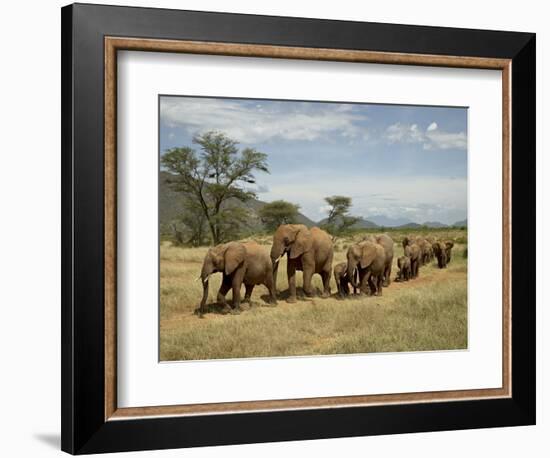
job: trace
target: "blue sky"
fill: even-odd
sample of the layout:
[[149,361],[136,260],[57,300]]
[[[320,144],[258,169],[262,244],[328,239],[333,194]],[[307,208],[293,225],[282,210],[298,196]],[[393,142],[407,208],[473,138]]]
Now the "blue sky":
[[267,154],[271,174],[257,173],[256,191],[261,201],[284,199],[300,205],[302,213],[316,222],[326,216],[324,197],[337,194],[353,197],[352,214],[370,219],[406,220],[421,223],[428,221],[452,223],[467,218],[467,109],[460,107],[440,107],[285,101],[250,99],[234,99],[162,96],[160,100],[160,151],[179,146],[192,146],[192,139],[195,134],[210,130],[222,131],[237,141],[241,147],[252,147]]

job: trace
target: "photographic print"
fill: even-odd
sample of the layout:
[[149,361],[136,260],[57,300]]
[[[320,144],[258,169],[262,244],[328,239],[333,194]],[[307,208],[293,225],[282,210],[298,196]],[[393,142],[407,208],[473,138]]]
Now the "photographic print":
[[170,361],[372,353],[384,352],[458,350],[467,348],[468,202],[467,107],[425,106],[159,95],[160,361]]

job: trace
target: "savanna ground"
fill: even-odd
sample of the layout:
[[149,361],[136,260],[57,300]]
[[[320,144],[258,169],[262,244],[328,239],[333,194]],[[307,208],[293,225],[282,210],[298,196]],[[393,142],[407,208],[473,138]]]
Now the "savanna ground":
[[[207,313],[201,320],[194,312],[202,296],[202,284],[197,279],[208,247],[194,248],[175,247],[168,241],[162,241],[160,249],[160,359],[164,361],[234,358],[413,351],[463,349],[467,347],[467,236],[466,230],[450,229],[425,232],[388,232],[395,242],[391,285],[383,290],[383,297],[357,296],[341,300],[336,297],[336,286],[333,277],[331,281],[332,297],[325,299],[319,297],[305,298],[298,287],[298,303],[288,304],[284,298],[288,286],[286,276],[286,256],[280,263],[277,288],[279,292],[278,306],[272,308],[266,303],[267,289],[262,285],[257,285],[252,296],[253,308],[244,303],[240,314]],[[402,283],[393,281],[397,273],[397,258],[404,252],[400,243],[405,235],[412,233],[454,241],[452,261],[446,269],[438,269],[435,262],[422,266],[417,279]],[[346,260],[347,247],[365,236],[365,232],[336,240],[333,265]],[[210,279],[209,304],[213,304],[221,281],[221,274],[215,274]],[[268,253],[271,246],[271,236],[251,237],[263,246]],[[313,284],[319,292],[323,289],[320,276],[314,275]],[[297,287],[303,285],[300,271],[297,275]],[[245,297],[243,285],[240,297]],[[226,299],[232,299],[230,291]]]

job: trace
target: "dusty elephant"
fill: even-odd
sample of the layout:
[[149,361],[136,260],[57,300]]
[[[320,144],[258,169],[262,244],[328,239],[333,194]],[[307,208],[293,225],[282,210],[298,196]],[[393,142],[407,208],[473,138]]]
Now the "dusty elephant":
[[287,254],[287,274],[289,289],[289,295],[288,302],[296,302],[296,271],[303,271],[303,289],[306,296],[313,296],[313,290],[311,284],[312,276],[316,273],[321,275],[323,283],[323,290],[322,297],[328,297],[330,293],[330,280],[332,273],[333,247],[332,239],[327,232],[316,227],[309,229],[304,225],[289,224],[279,226],[273,237],[273,243],[271,251],[271,259],[273,267],[273,283],[276,288],[279,262],[281,257]]
[[434,254],[433,250],[432,243],[428,242],[427,255],[426,253],[425,263],[430,263],[434,258]]
[[411,259],[407,256],[402,256],[397,259],[397,264],[399,269],[397,277],[397,281],[409,281],[411,277]]
[[445,244],[443,242],[437,241],[432,246],[434,254],[437,260],[438,266],[440,268],[444,268],[446,267],[448,262],[447,253],[447,248]]
[[[349,247],[347,253],[347,260],[348,278],[352,278],[352,285],[357,288],[362,292],[367,292],[367,282],[371,293],[374,295],[382,295],[382,290],[384,273],[386,256],[384,249],[380,244],[369,241],[363,241]],[[359,282],[353,277],[354,269],[358,270]]]
[[410,258],[411,270],[411,278],[413,279],[417,277],[420,264],[421,258],[422,253],[420,247],[416,243],[412,243],[405,246],[404,251],[404,255]]
[[422,237],[415,237],[417,238],[413,241],[419,246],[421,254],[420,252],[419,266],[420,265],[421,266],[426,264],[429,263],[430,259],[431,246],[429,242],[425,239]]
[[[334,276],[337,287],[338,296],[342,298],[350,295],[350,289],[349,285],[352,284],[352,279],[348,278],[347,263],[345,262],[341,262],[334,267]],[[353,273],[355,278],[355,282],[357,282],[357,269]],[[357,292],[355,286],[354,288],[354,294],[358,293]]]
[[403,249],[407,248],[405,247],[414,243],[416,243],[417,237],[417,236],[410,235],[403,238],[402,243]]
[[364,240],[375,242],[379,244],[383,247],[385,254],[385,261],[383,277],[383,286],[388,287],[391,281],[391,274],[394,252],[394,243],[393,239],[386,234],[381,234],[376,236],[367,236]]
[[246,289],[244,301],[250,302],[250,298],[255,285],[262,284],[266,286],[270,295],[270,302],[275,304],[276,300],[272,272],[272,264],[268,253],[258,244],[254,242],[230,242],[218,245],[209,250],[204,259],[200,277],[203,284],[203,297],[197,311],[201,317],[206,311],[206,302],[208,297],[209,281],[209,276],[214,273],[219,272],[223,273],[222,282],[217,295],[217,301],[224,305],[226,309],[229,307],[225,299],[227,292],[232,289],[233,298],[232,308],[238,310],[240,306],[240,290],[243,283]]

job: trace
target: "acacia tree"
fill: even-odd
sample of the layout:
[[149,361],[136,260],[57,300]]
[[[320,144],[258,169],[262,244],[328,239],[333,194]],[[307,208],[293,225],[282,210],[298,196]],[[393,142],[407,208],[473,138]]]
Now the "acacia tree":
[[351,197],[335,195],[335,196],[326,197],[325,202],[329,205],[329,210],[326,222],[323,226],[327,230],[335,235],[342,234],[356,223],[358,222],[359,218],[349,216],[349,212],[351,208],[352,202]]
[[224,242],[229,232],[234,231],[235,224],[242,222],[242,209],[227,204],[231,198],[243,202],[256,197],[255,193],[244,188],[246,183],[255,183],[254,172],[259,171],[269,173],[266,154],[259,152],[252,148],[245,148],[239,151],[237,142],[220,132],[210,131],[193,137],[193,143],[200,148],[199,152],[190,147],[180,147],[168,149],[161,158],[161,165],[174,176],[168,182],[175,191],[184,193],[196,201],[196,211],[203,215],[210,230],[213,244]]
[[189,231],[189,236],[187,242],[193,246],[199,246],[203,245],[208,231],[206,223],[206,218],[197,200],[189,199],[184,204],[184,212],[180,219],[181,221]]
[[299,205],[293,204],[284,200],[277,200],[266,204],[260,209],[259,214],[262,221],[268,230],[275,230],[280,224],[290,224],[295,223],[298,217]]

